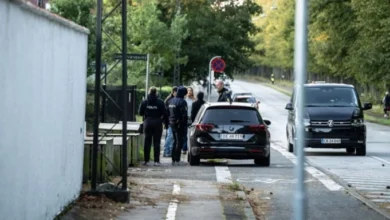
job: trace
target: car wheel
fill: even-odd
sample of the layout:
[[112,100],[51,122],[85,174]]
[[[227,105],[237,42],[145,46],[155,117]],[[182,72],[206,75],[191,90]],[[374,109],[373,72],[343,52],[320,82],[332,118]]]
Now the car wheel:
[[288,128],[286,126],[286,132],[287,140],[287,144],[288,146],[287,147],[289,152],[292,153],[293,153],[294,149],[293,146],[294,145],[290,143],[290,140],[288,132]]
[[351,154],[355,152],[355,148],[349,147],[347,147],[346,150],[347,153]]
[[358,148],[356,148],[356,155],[363,156],[367,155],[366,154],[366,145],[365,143],[362,147]]
[[259,159],[254,159],[254,161],[255,165],[262,166],[268,166],[266,167],[270,166],[270,153],[267,157]]
[[189,151],[188,156],[189,162],[191,166],[196,166],[200,165],[200,157],[199,155],[197,156],[192,155],[191,151],[190,153]]

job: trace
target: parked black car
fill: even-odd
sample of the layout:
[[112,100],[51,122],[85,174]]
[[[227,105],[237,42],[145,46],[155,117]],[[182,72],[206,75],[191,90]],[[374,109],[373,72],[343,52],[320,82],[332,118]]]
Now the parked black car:
[[200,165],[200,159],[212,159],[216,158],[237,159],[254,159],[254,164],[262,166],[270,166],[270,133],[267,126],[272,123],[268,120],[263,120],[258,110],[252,105],[248,103],[236,103],[230,104],[226,102],[220,102],[218,103],[207,103],[202,106],[193,123],[190,127],[189,134],[189,145],[188,160],[191,165]]
[[[353,153],[356,151],[356,155],[366,155],[366,126],[364,123],[364,117],[363,110],[367,110],[372,108],[372,103],[366,103],[362,106],[357,92],[353,85],[343,84],[332,84],[323,83],[319,84],[304,84],[305,104],[305,110],[304,121],[306,142],[305,147],[318,148],[346,148],[347,153]],[[295,90],[290,101],[285,108],[289,111],[286,129],[288,144],[289,153],[294,151],[294,145],[296,126],[296,110]]]

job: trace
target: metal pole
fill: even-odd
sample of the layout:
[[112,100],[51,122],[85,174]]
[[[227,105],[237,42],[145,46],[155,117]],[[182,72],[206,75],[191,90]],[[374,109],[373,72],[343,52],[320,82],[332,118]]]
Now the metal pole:
[[122,0],[122,86],[123,106],[123,110],[122,133],[122,190],[127,190],[127,170],[128,166],[127,157],[127,105],[128,101],[127,96],[127,44],[127,0]]
[[294,205],[294,214],[295,220],[305,220],[307,216],[306,211],[306,195],[304,181],[305,174],[304,167],[305,156],[304,153],[305,139],[304,122],[305,102],[304,83],[306,82],[307,60],[307,0],[296,0],[295,21],[295,52],[294,57],[295,77],[295,83],[297,90],[296,100],[297,102],[297,107],[296,112],[297,116],[296,121],[297,125],[295,145],[297,160],[295,168],[295,173],[297,180]]
[[[103,123],[106,122],[105,116],[106,112],[106,102],[107,98],[105,93],[103,94],[102,105],[102,111],[101,111],[102,113],[101,120]],[[107,64],[104,64],[104,84],[103,88],[106,92],[107,90]]]
[[208,102],[210,102],[210,98],[212,86],[211,71],[211,63],[213,59],[220,58],[220,56],[214,56],[211,60],[210,58],[209,67],[209,91],[208,98]]
[[145,99],[146,99],[148,94],[149,80],[149,53],[147,54],[147,58],[146,73],[145,88]]
[[99,134],[98,135],[99,129],[99,119],[100,99],[101,65],[101,56],[102,34],[102,0],[97,0],[97,6],[96,29],[96,50],[95,73],[95,88],[94,111],[94,127],[93,138],[92,161],[92,169],[91,190],[96,192],[97,172],[97,161]]

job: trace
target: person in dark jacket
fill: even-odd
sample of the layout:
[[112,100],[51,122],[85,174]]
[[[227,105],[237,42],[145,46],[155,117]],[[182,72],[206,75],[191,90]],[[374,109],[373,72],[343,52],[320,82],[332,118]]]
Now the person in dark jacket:
[[[172,129],[170,125],[169,128],[167,130],[167,135],[165,141],[164,147],[164,151],[163,156],[166,157],[171,157],[172,155],[173,137]],[[166,98],[164,102],[167,109],[168,111],[169,107],[169,101],[176,96],[177,91],[177,87],[175,86],[174,86],[170,95]]]
[[144,161],[145,159],[144,165],[148,165],[150,158],[151,145],[153,140],[154,154],[154,165],[158,166],[162,164],[160,164],[160,145],[162,133],[162,125],[164,122],[166,130],[168,126],[168,113],[163,101],[157,98],[157,90],[155,87],[151,87],[147,99],[143,101],[140,105],[139,110],[139,115],[144,117],[144,132],[145,136],[144,141]]
[[216,83],[217,90],[219,94],[218,101],[219,102],[231,102],[231,92],[227,89],[224,87],[224,84],[222,80],[218,80]]
[[388,111],[390,111],[390,96],[389,92],[386,92],[382,102],[384,107],[383,109],[384,111],[384,117],[387,118],[388,118]]
[[167,109],[170,109],[168,108],[169,102],[170,100],[176,96],[177,91],[178,87],[176,86],[175,85],[172,89],[172,90],[169,96],[165,99],[164,103]]
[[187,87],[180,86],[175,97],[169,101],[169,121],[172,131],[174,139],[172,153],[172,165],[179,165],[182,147],[183,147],[184,136],[187,132],[188,115],[187,108],[187,104],[183,97],[187,94]]
[[204,99],[204,93],[201,91],[199,91],[197,95],[197,100],[192,104],[191,117],[191,119],[192,123],[195,119],[195,118],[201,107],[205,102]]

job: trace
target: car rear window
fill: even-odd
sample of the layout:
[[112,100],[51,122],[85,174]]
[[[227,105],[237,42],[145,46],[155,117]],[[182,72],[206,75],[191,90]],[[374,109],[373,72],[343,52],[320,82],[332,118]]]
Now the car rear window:
[[261,117],[259,113],[254,109],[244,108],[209,108],[211,109],[207,109],[202,120],[202,123],[213,123],[220,124],[225,123],[229,124],[234,123],[247,123],[256,124],[261,123],[263,122]]

